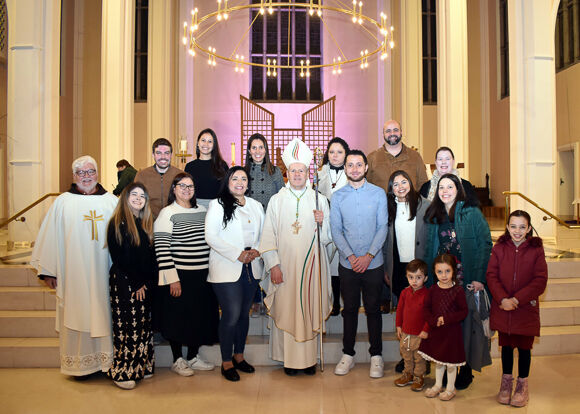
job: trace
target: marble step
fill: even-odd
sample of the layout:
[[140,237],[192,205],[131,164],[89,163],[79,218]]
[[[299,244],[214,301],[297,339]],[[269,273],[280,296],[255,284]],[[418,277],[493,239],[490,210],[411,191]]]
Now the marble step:
[[580,325],[580,300],[565,300],[561,301],[550,301],[540,302],[540,317],[542,327],[568,325]]
[[549,279],[547,285],[546,290],[540,298],[541,301],[557,301],[580,300],[580,277],[571,278],[570,276],[566,278],[559,278]]
[[550,279],[559,278],[563,278],[576,277],[580,276],[580,261],[574,259],[558,260],[553,260],[547,259],[548,270],[548,274]]
[[[268,316],[261,316],[257,317],[251,317],[250,320],[249,335],[269,335],[268,324]],[[336,316],[331,316],[326,322],[326,330],[327,334],[342,334],[343,330],[343,319],[341,315]],[[395,313],[382,315],[382,328],[383,332],[395,332]],[[358,327],[357,332],[362,333],[368,333],[367,327],[366,316],[362,307],[359,311],[358,320]]]
[[58,337],[57,333],[55,329],[55,321],[56,311],[52,310],[41,310],[37,311],[23,310],[18,311],[12,310],[2,310],[0,313],[0,337],[4,338],[11,337]]
[[52,310],[56,309],[56,300],[55,291],[46,287],[37,286],[39,287],[0,287],[0,310]]
[[[59,366],[58,338],[0,338],[0,368],[16,367],[20,368],[55,367]],[[533,351],[533,355],[553,355],[575,353],[580,353],[580,326],[560,326],[556,327],[541,327],[541,337],[536,339]],[[246,348],[245,355],[249,362],[258,366],[280,365],[268,357],[268,336],[249,336]],[[342,353],[342,335],[330,334],[324,336],[324,356],[327,369],[333,369],[334,364],[338,362]],[[399,360],[398,342],[394,333],[383,333],[383,357],[385,361],[391,362]],[[357,363],[369,363],[367,335],[358,333],[355,348],[356,352],[355,359]],[[166,344],[160,344],[155,346],[156,365],[162,367],[170,366],[172,361],[170,347]],[[208,347],[201,347],[200,352],[202,357],[218,365],[220,361],[219,345]],[[491,341],[491,351],[493,357],[499,357],[497,334]]]
[[0,268],[0,286],[10,286],[14,287],[19,286],[23,287],[24,286],[44,286],[44,284],[37,278],[35,269],[28,265],[2,265]]

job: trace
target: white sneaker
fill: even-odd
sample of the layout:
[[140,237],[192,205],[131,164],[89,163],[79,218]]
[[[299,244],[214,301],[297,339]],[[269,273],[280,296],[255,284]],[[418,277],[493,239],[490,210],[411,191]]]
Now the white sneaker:
[[215,365],[210,362],[204,360],[198,355],[192,359],[188,361],[187,362],[187,363],[191,369],[196,370],[207,371],[215,369]]
[[383,359],[381,355],[376,355],[371,357],[370,368],[370,372],[369,374],[371,378],[380,378],[384,376],[384,363]]
[[130,390],[136,387],[136,382],[132,380],[129,381],[114,381],[114,384],[118,386],[119,388],[127,390]]
[[343,354],[342,358],[336,366],[334,371],[335,375],[345,375],[355,366],[354,357],[347,354]]
[[181,357],[172,365],[171,370],[179,375],[186,377],[194,375],[194,371],[182,357]]
[[152,378],[154,374],[146,374],[145,376],[144,374],[144,379],[148,379]]

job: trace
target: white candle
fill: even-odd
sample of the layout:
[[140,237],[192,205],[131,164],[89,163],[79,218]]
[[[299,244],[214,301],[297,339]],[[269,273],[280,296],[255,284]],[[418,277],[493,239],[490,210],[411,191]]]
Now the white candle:
[[180,152],[183,153],[187,152],[187,141],[185,139],[181,139],[180,142]]
[[231,144],[231,159],[232,165],[235,165],[235,144],[233,141]]

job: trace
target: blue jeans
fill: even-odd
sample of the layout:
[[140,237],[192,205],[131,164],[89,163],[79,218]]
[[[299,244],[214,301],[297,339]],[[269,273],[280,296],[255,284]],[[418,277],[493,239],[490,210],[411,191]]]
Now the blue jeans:
[[231,361],[233,353],[238,354],[243,354],[249,326],[249,312],[258,284],[258,280],[254,279],[251,264],[247,266],[243,265],[241,274],[239,278],[236,282],[223,283],[213,283],[212,285],[220,306],[222,312],[218,330],[219,336],[222,361]]

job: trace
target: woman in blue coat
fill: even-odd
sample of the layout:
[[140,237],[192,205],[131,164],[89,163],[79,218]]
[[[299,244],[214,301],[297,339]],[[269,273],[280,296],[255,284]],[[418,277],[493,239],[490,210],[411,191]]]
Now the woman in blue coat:
[[[491,237],[488,224],[479,209],[466,199],[465,192],[459,178],[452,174],[445,174],[439,179],[437,192],[426,213],[426,220],[429,224],[426,253],[426,259],[430,268],[435,256],[445,253],[449,253],[455,256],[458,262],[458,283],[462,285],[465,290],[475,292],[484,290],[486,281],[485,276],[492,246]],[[467,364],[461,368],[455,384],[458,389],[463,389],[468,387],[473,378],[470,364],[470,351],[466,349]],[[432,273],[429,278],[429,283],[433,281]]]

